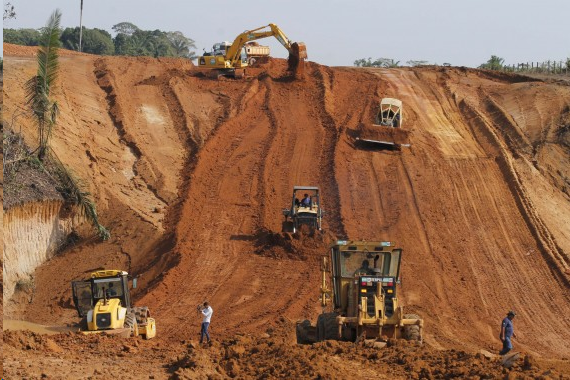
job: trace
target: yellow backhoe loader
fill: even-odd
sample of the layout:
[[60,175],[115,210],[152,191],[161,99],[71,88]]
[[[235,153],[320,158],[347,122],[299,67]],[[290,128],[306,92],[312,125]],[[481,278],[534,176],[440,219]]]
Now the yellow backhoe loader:
[[359,128],[357,140],[378,144],[399,147],[410,147],[409,135],[410,131],[402,129],[403,121],[402,101],[392,98],[382,98],[376,118],[375,124],[369,125],[361,124]]
[[[82,319],[82,332],[87,334],[105,332],[109,334],[118,334],[128,336],[136,336],[141,335],[146,339],[152,339],[156,334],[156,326],[154,318],[151,318],[148,307],[133,307],[129,289],[129,278],[127,272],[118,270],[102,270],[91,273],[90,279],[72,282],[73,300],[79,315]],[[136,277],[133,281],[133,287],[136,287]]]
[[[198,64],[200,68],[213,69],[216,76],[227,76],[237,78],[242,78],[245,74],[245,68],[248,67],[248,53],[246,50],[246,44],[251,41],[273,36],[289,51],[288,65],[289,63],[288,71],[297,78],[302,77],[304,70],[304,61],[307,57],[307,53],[305,44],[301,42],[297,43],[290,40],[276,24],[270,24],[256,29],[246,31],[237,36],[231,45],[227,44],[218,44],[214,45],[213,51],[198,57]],[[216,50],[216,45],[219,45]]]
[[315,327],[307,320],[297,323],[297,343],[310,343],[327,340],[345,340],[349,341],[376,340],[382,341],[391,338],[422,341],[423,320],[417,314],[406,314],[402,305],[400,305],[397,292],[400,281],[400,264],[402,249],[396,248],[391,242],[379,241],[337,241],[331,248],[329,257],[324,257],[322,266],[321,303],[324,312],[319,315]]

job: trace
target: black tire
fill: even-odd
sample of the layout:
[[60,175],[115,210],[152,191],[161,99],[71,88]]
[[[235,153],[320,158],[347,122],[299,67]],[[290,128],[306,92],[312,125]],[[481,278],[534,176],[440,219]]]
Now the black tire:
[[135,337],[138,336],[138,326],[135,313],[131,310],[127,313],[127,314],[124,321],[124,328],[130,328],[132,333]]
[[284,221],[282,224],[282,232],[287,233],[295,233],[295,226],[293,221]]
[[337,313],[324,313],[318,316],[317,323],[317,341],[334,340],[339,340],[338,331],[338,325],[336,322]]
[[[420,326],[418,325],[407,325],[405,326],[404,327],[404,333],[403,335],[406,340],[411,341],[420,341],[422,340],[420,332]],[[421,319],[419,315],[413,314],[406,314],[402,317],[405,319]]]
[[308,336],[308,331],[307,331],[311,326],[310,322],[308,319],[296,324],[296,331],[297,343],[300,344],[306,344],[311,343],[311,342]]
[[150,312],[147,306],[143,307],[137,307],[133,308],[136,319],[136,321],[140,324],[145,323],[147,322],[147,318],[150,317]]

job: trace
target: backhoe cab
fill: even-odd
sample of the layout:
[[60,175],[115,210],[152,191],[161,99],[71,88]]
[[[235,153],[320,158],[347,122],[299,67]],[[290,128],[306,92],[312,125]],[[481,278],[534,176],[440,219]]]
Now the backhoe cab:
[[[384,340],[391,338],[422,341],[423,320],[415,314],[404,314],[403,306],[399,304],[398,287],[400,280],[400,264],[402,249],[395,247],[391,242],[377,241],[337,241],[331,248],[329,257],[324,256],[322,265],[321,304],[324,312],[319,315],[316,326],[312,326],[309,320],[297,323],[297,343],[310,343],[327,340],[346,340],[350,341],[373,340]],[[333,311],[325,312],[327,308]]]
[[[82,333],[89,333],[104,332],[115,334],[132,335],[136,336],[141,335],[146,339],[153,338],[156,334],[155,320],[150,317],[150,312],[147,307],[133,307],[129,289],[128,272],[117,270],[102,270],[91,273],[90,279],[72,282],[73,300],[78,314],[82,319]],[[133,279],[133,287],[136,287],[136,279]]]
[[296,233],[299,229],[301,225],[305,224],[315,230],[322,230],[322,220],[324,212],[321,206],[321,197],[319,188],[311,186],[294,186],[292,198],[289,208],[282,209],[285,219],[282,226],[282,232]]
[[297,78],[303,77],[304,69],[304,61],[307,57],[306,47],[304,43],[297,43],[290,40],[277,25],[272,24],[255,29],[246,31],[237,36],[231,44],[225,42],[214,45],[212,52],[205,53],[197,59],[199,67],[209,69],[213,69],[216,76],[226,76],[236,78],[242,78],[245,74],[245,69],[257,55],[262,55],[269,54],[268,47],[266,53],[254,47],[250,42],[260,39],[273,36],[288,50],[289,54],[288,65],[288,71]]
[[359,128],[357,140],[377,144],[398,147],[410,147],[409,134],[409,130],[402,129],[403,121],[402,101],[392,98],[382,98],[376,117],[375,124],[370,125],[361,124]]

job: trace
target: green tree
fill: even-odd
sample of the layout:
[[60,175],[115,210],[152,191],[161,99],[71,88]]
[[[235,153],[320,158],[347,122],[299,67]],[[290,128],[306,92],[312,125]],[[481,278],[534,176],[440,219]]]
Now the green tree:
[[189,38],[185,37],[182,32],[177,31],[175,32],[167,32],[167,37],[173,49],[175,57],[183,57],[191,59],[198,57],[191,49],[196,49],[195,41]]
[[419,66],[423,66],[428,64],[428,61],[422,60],[410,60],[406,62],[408,65],[414,67]]
[[480,65],[479,68],[482,69],[496,70],[500,70],[503,68],[504,60],[504,59],[494,55],[492,55],[490,59],[485,63]]
[[4,42],[18,45],[29,46],[38,46],[40,37],[40,31],[33,29],[4,29],[3,32],[4,38]]
[[118,34],[123,34],[128,37],[133,35],[136,31],[140,30],[137,26],[129,22],[121,22],[121,23],[114,25],[112,28],[113,31]]
[[41,31],[40,42],[37,55],[38,69],[36,75],[26,82],[25,86],[27,103],[31,108],[37,124],[39,141],[38,158],[43,161],[47,150],[52,130],[56,122],[58,111],[58,107],[57,102],[52,102],[50,98],[50,91],[57,78],[59,66],[58,51],[60,46],[59,35],[60,31],[59,27],[61,19],[61,13],[58,8],[50,17],[45,27]]
[[354,61],[354,65],[358,67],[382,67],[389,68],[398,67],[400,62],[390,58],[379,58],[374,61],[370,60],[372,59],[370,58],[366,59],[361,59]]
[[[106,31],[97,28],[91,29],[83,28],[82,43],[82,51],[88,53],[102,55],[114,55],[115,49],[111,35]],[[60,39],[64,48],[72,50],[78,50],[79,40],[79,27],[67,28],[62,32]]]

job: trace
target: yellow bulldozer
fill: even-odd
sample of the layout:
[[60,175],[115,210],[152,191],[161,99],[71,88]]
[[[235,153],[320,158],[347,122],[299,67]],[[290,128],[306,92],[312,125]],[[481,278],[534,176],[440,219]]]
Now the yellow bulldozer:
[[[126,336],[141,336],[146,339],[150,339],[156,336],[156,322],[151,316],[148,307],[133,307],[129,289],[129,276],[127,272],[119,270],[101,270],[91,273],[90,279],[79,281],[72,281],[73,300],[77,311],[82,320],[81,325],[81,332],[88,334],[104,332],[111,334],[118,334]],[[132,280],[132,287],[136,288],[137,277]]]
[[215,44],[212,51],[198,57],[198,64],[200,68],[212,69],[216,77],[223,76],[238,78],[243,78],[245,75],[245,69],[251,62],[252,54],[248,53],[247,48],[253,49],[251,42],[260,39],[273,36],[289,51],[288,66],[288,71],[297,78],[303,77],[304,69],[304,62],[307,57],[307,52],[305,44],[301,42],[292,42],[277,25],[271,23],[269,24],[252,30],[248,30],[238,35],[235,39],[232,44],[226,43]]
[[410,147],[409,135],[410,131],[402,129],[403,121],[403,115],[402,102],[394,98],[382,98],[376,117],[375,123],[371,125],[362,124],[359,126],[358,135],[356,139],[362,141],[370,143],[399,147]]
[[[285,219],[282,224],[282,232],[295,233],[299,231],[301,225],[308,225],[310,229],[322,231],[322,220],[324,215],[324,211],[321,204],[321,194],[319,188],[314,186],[294,186],[292,198],[289,207],[282,210]],[[299,199],[299,194],[303,195],[303,198]]]
[[297,322],[297,342],[302,344],[328,340],[343,340],[357,342],[364,340],[377,340],[384,341],[391,338],[423,341],[423,321],[417,314],[406,314],[397,294],[400,281],[400,264],[402,249],[395,247],[393,243],[384,241],[348,241],[340,240],[331,246],[329,257],[324,256],[322,265],[321,304],[324,312],[319,315],[315,326],[308,320]]

